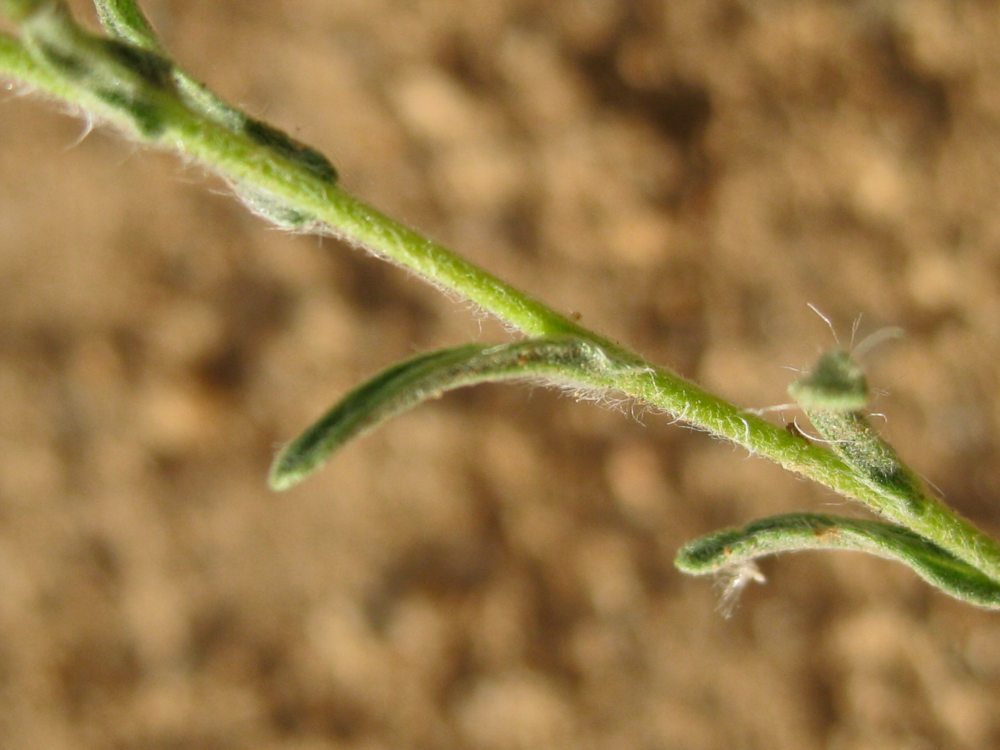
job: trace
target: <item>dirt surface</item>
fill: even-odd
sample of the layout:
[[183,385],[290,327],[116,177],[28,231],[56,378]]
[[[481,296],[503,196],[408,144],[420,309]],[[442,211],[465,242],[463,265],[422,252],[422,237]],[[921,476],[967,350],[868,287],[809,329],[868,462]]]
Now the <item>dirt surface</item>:
[[[453,394],[405,416],[345,450],[325,472],[283,497],[270,494],[263,481],[273,450],[358,380],[415,351],[506,334],[403,273],[337,244],[270,230],[197,169],[135,147],[11,91],[0,106],[0,740],[2,749],[479,749],[986,750],[1000,746],[1000,618],[947,599],[895,564],[850,554],[805,554],[767,562],[768,584],[749,590],[732,620],[719,617],[711,582],[683,577],[670,564],[677,547],[692,536],[773,513],[805,509],[853,512],[830,493],[656,415],[625,415],[537,390],[490,386]],[[174,54],[226,96],[329,153],[350,189],[586,323],[748,407],[784,403],[786,383],[832,339],[806,302],[817,304],[845,335],[858,314],[862,334],[896,323],[908,334],[868,360],[892,441],[964,514],[1000,533],[1000,211],[1000,12],[995,2],[919,0],[856,2],[537,0],[148,1],[145,6]]]

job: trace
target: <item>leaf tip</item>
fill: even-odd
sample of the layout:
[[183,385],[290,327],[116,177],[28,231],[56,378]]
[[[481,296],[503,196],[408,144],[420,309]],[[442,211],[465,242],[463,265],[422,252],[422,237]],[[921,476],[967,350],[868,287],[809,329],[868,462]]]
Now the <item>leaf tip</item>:
[[276,456],[270,468],[268,475],[268,484],[271,490],[278,492],[283,492],[297,485],[309,475],[314,467],[303,466],[300,455],[291,450],[286,446]]

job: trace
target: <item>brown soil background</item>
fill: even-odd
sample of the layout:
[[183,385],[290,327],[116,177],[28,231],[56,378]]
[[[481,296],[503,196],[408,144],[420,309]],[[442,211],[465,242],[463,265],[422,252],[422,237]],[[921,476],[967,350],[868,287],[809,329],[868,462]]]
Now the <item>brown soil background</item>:
[[[253,217],[202,172],[99,131],[79,142],[81,123],[11,91],[0,113],[0,748],[177,748],[469,748],[991,749],[1000,746],[1000,620],[934,592],[902,566],[853,554],[806,554],[767,562],[768,585],[751,589],[731,621],[717,615],[711,582],[683,577],[670,564],[676,548],[693,535],[796,508],[852,512],[828,492],[656,415],[629,416],[525,387],[479,387],[422,407],[345,450],[323,473],[286,496],[270,495],[263,481],[273,450],[358,380],[413,352],[471,340],[502,340],[504,332],[399,271],[331,242],[280,234]],[[995,2],[738,2],[292,0],[264,4],[151,0],[144,5],[177,57],[220,92],[330,154],[350,189],[588,324],[750,407],[784,402],[790,366],[807,366],[832,338],[805,302],[829,313],[842,333],[863,312],[862,333],[899,323],[909,334],[869,361],[892,441],[967,516],[1000,533],[1000,254],[1000,12]]]

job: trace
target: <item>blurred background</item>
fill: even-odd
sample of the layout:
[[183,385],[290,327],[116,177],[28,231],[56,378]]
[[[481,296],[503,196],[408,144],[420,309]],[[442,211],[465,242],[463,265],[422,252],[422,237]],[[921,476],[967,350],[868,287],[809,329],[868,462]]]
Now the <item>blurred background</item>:
[[[85,124],[13,88],[3,89],[0,128],[0,748],[72,749],[399,748],[514,750],[519,748],[849,750],[878,748],[983,750],[1000,746],[1000,619],[939,595],[900,565],[845,553],[813,553],[766,561],[767,585],[750,588],[730,621],[718,616],[711,581],[684,577],[671,567],[676,548],[692,536],[786,510],[855,512],[831,493],[655,414],[620,413],[527,387],[476,387],[419,408],[343,451],[321,474],[282,497],[269,493],[264,480],[273,451],[359,380],[414,352],[507,334],[404,273],[328,240],[283,234],[250,215],[202,170]],[[829,314],[844,339],[860,314],[860,334],[900,324],[907,338],[880,348],[867,362],[889,438],[965,515],[1000,533],[1000,254],[1000,7],[989,1],[558,0],[289,0],[267,3],[148,0],[143,5],[176,58],[223,95],[329,154],[349,189],[585,323],[747,407],[783,404],[791,367],[808,366],[833,338],[806,302]]]

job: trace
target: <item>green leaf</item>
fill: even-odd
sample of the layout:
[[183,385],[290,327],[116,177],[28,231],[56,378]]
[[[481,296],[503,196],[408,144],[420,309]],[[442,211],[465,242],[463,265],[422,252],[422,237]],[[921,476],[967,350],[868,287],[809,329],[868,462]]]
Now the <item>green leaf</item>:
[[678,553],[674,563],[681,571],[694,575],[716,574],[729,569],[737,569],[761,557],[780,553],[814,549],[862,551],[905,564],[931,585],[956,598],[978,606],[994,609],[1000,608],[1000,584],[976,568],[908,529],[884,522],[807,513],[792,513],[757,520],[742,528],[724,529],[688,542]]
[[369,431],[388,419],[446,391],[479,383],[512,380],[534,380],[544,385],[573,388],[584,391],[600,389],[607,376],[622,367],[614,365],[599,345],[572,336],[531,339],[498,346],[468,345],[431,352],[392,366],[349,393],[309,428],[280,452],[273,463],[269,478],[271,488],[283,491],[300,482],[327,461],[331,454],[350,440]]

